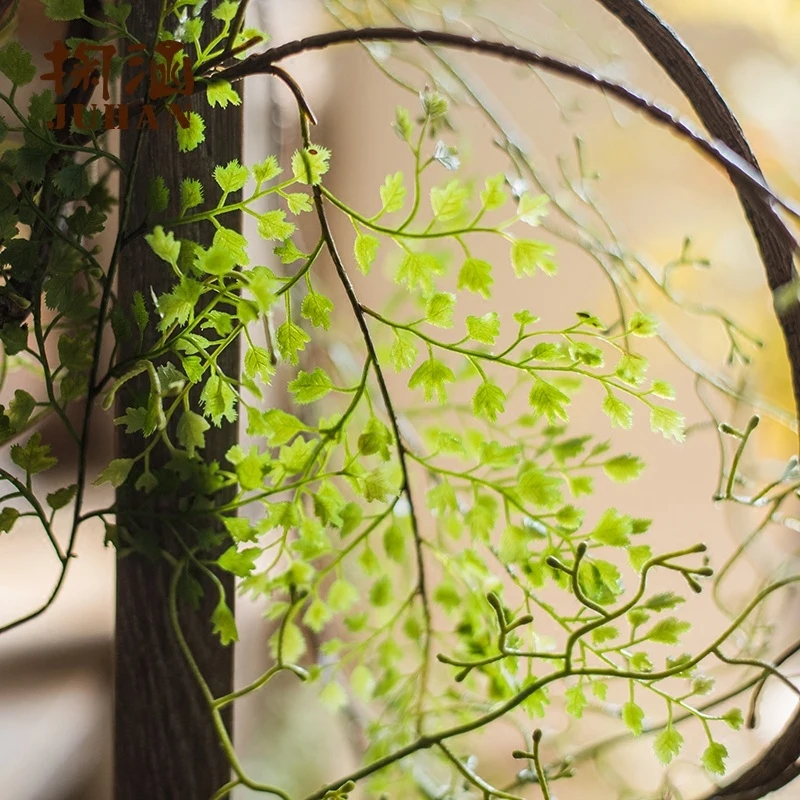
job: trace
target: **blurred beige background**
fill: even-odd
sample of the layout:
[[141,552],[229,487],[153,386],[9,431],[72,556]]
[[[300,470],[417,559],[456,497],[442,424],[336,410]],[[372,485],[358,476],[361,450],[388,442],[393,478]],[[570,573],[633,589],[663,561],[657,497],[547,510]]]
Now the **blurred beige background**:
[[[592,232],[608,241],[608,230],[566,187],[559,165],[575,184],[580,183],[573,136],[584,141],[585,172],[600,175],[586,184],[626,249],[640,254],[656,271],[680,254],[683,237],[692,237],[694,253],[711,260],[711,269],[676,272],[673,290],[683,301],[721,307],[767,342],[746,377],[726,373],[780,409],[791,410],[786,362],[754,244],[726,177],[669,135],[601,97],[546,76],[540,79],[507,65],[459,58],[530,146],[535,165]],[[100,800],[107,797],[108,648],[113,628],[113,552],[102,547],[102,531],[86,529],[76,563],[60,602],[38,621],[0,640],[0,782],[16,800]],[[797,197],[800,153],[796,147],[800,108],[800,4],[785,0],[660,0],[652,5],[685,37],[732,104],[772,184]],[[409,167],[407,153],[389,128],[397,102],[415,109],[416,98],[387,82],[362,48],[355,46],[295,59],[288,65],[323,122],[314,138],[334,150],[329,186],[356,209],[376,209],[377,189],[386,173]],[[592,508],[619,505],[628,513],[655,518],[654,532],[678,546],[707,540],[718,564],[753,525],[753,515],[713,504],[719,454],[713,431],[700,430],[679,447],[649,432],[640,414],[632,431],[612,434],[616,447],[642,455],[649,466],[636,486],[611,486]],[[675,90],[629,36],[589,0],[537,3],[495,0],[482,5],[490,17],[542,48],[593,66],[688,114]],[[240,745],[253,776],[302,790],[338,774],[349,756],[345,725],[324,718],[287,684],[286,690],[263,697],[236,713]],[[557,245],[559,276],[518,281],[489,241],[475,251],[495,264],[495,308],[529,308],[547,323],[563,327],[584,307],[610,319],[615,311],[607,278],[580,248],[544,234]],[[37,532],[20,524],[0,541],[0,615],[10,619],[45,597],[56,570]],[[649,742],[641,742],[587,767],[580,780],[556,788],[565,797],[639,797],[658,788]],[[664,304],[647,291],[643,296],[667,322],[671,342],[710,372],[725,374],[726,339],[718,322]],[[285,125],[284,155],[290,154],[296,137],[291,97],[262,79],[247,85],[247,162],[263,158],[265,125],[273,123],[276,103]],[[462,173],[483,176],[508,169],[481,114],[468,109],[454,115],[459,130],[442,138],[462,148]],[[276,43],[335,24],[317,0],[253,2],[253,14],[267,14]],[[795,556],[795,535],[777,529],[767,535],[749,569],[743,569],[724,590],[732,597]],[[795,444],[786,425],[765,418],[754,439],[759,462],[747,466],[764,481],[777,477]],[[660,345],[650,345],[651,375],[671,380],[690,424],[707,418],[688,371]],[[776,690],[768,698],[761,728],[753,737],[726,734],[732,764],[745,760],[759,741],[778,728],[791,709],[792,695]],[[256,672],[267,651],[259,609],[239,603],[243,641],[236,654],[240,677]],[[61,34],[41,17],[33,0],[24,0],[20,20],[19,39],[37,54]],[[598,715],[575,729],[563,729],[560,742],[569,751],[621,728]],[[576,432],[609,429],[597,396],[591,389],[574,405]],[[505,742],[482,745],[482,765],[489,779],[501,781],[510,769]],[[695,646],[723,619],[705,596],[696,605],[697,623],[686,644]],[[779,642],[791,638],[800,608],[785,596],[772,606]],[[703,783],[699,770],[680,761],[672,769],[674,781],[689,792]],[[724,419],[741,424],[752,411],[704,392]],[[377,306],[386,292],[378,267],[358,288]],[[296,753],[298,740],[318,739],[319,762],[310,765]],[[482,4],[461,2],[447,6],[452,18]],[[378,2],[353,2],[352,9],[381,14]],[[340,218],[337,227],[344,242],[353,234]],[[419,72],[402,68],[421,87]],[[414,3],[395,4],[414,15]],[[791,787],[775,797],[796,797]],[[402,376],[394,384],[403,397]]]

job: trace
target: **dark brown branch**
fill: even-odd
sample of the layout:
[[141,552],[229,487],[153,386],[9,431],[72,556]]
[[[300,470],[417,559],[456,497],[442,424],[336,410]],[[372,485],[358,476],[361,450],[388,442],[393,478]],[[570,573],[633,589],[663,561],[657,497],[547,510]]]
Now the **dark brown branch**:
[[[395,438],[403,485],[402,489],[409,504],[409,516],[416,554],[417,578],[417,592],[421,602],[424,620],[423,662],[421,672],[422,689],[419,698],[424,697],[424,689],[430,664],[431,632],[432,621],[424,561],[423,542],[419,528],[418,515],[412,492],[408,467],[406,446],[402,437],[398,415],[395,409],[387,383],[378,359],[377,351],[361,304],[336,246],[325,209],[323,196],[319,186],[314,186],[313,191],[316,210],[324,240],[356,319],[369,355],[389,421]],[[421,725],[421,707],[417,726]]]
[[[273,65],[292,56],[346,43],[373,41],[410,41],[432,46],[442,46],[489,55],[514,62],[533,66],[605,92],[626,105],[643,113],[654,122],[670,129],[681,138],[688,141],[718,165],[735,174],[761,196],[765,195],[796,217],[800,218],[800,208],[777,194],[767,185],[761,172],[723,141],[709,141],[667,110],[629,88],[601,76],[581,66],[502,42],[488,41],[462,35],[439,31],[388,27],[339,30],[295,40],[252,56],[216,74],[214,79],[237,80],[251,75],[270,72]],[[798,246],[788,228],[784,225],[784,235]]]
[[[702,123],[715,138],[723,142],[761,174],[758,163],[736,119],[708,75],[685,44],[657,15],[640,0],[596,0],[607,10],[618,18],[633,34],[665,71],[690,102]],[[793,257],[797,246],[782,220],[767,199],[739,174],[731,171],[730,176],[735,187],[759,248],[770,289],[774,292],[795,278]],[[800,710],[798,710],[781,733],[756,761],[733,781],[709,794],[704,800],[756,800],[786,785],[800,774],[796,763],[800,752]],[[789,356],[796,408],[800,417],[800,306],[793,304],[779,319]]]

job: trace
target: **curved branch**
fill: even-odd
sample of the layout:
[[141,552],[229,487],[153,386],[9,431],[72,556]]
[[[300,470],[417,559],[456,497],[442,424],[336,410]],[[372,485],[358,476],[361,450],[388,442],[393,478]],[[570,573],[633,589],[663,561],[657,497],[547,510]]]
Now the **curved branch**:
[[[689,101],[706,129],[717,139],[723,142],[761,174],[759,166],[738,122],[708,75],[681,39],[642,0],[596,0],[624,24],[665,71]],[[800,774],[796,763],[800,754],[800,709],[798,709],[785,728],[757,760],[733,781],[707,795],[703,800],[756,800],[787,784]],[[793,258],[796,243],[770,202],[738,174],[731,171],[730,175],[758,245],[770,289],[774,292],[780,287],[792,281],[795,275]],[[779,318],[789,357],[796,408],[800,417],[800,306],[793,304]]]
[[[432,46],[442,46],[490,55],[517,63],[533,66],[574,81],[604,91],[622,103],[646,115],[654,122],[670,129],[681,138],[690,142],[715,163],[734,174],[760,196],[765,195],[794,216],[800,219],[800,207],[781,197],[769,187],[760,171],[723,141],[710,141],[664,108],[625,86],[603,77],[579,65],[502,42],[490,41],[453,33],[431,30],[418,30],[395,27],[378,27],[347,30],[337,30],[292,41],[252,56],[214,75],[215,80],[234,81],[251,75],[272,72],[273,65],[289,57],[346,43],[373,41],[410,41]],[[786,225],[781,223],[786,238],[798,249],[797,243]]]

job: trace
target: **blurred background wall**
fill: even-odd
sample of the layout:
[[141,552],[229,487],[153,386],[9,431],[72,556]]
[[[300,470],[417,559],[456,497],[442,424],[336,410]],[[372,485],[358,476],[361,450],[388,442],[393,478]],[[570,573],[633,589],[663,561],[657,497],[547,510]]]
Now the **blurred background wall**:
[[[727,178],[674,138],[600,96],[505,64],[458,59],[531,147],[534,161],[563,204],[607,240],[608,226],[575,193],[591,194],[621,243],[660,274],[663,266],[680,255],[684,237],[691,236],[693,253],[710,260],[711,269],[678,271],[672,285],[679,302],[671,305],[642,288],[653,309],[666,320],[674,347],[711,372],[722,370],[728,342],[719,322],[688,310],[689,304],[721,307],[766,341],[739,388],[764,394],[775,407],[791,414],[788,371],[756,249]],[[0,640],[0,784],[14,800],[105,800],[108,796],[110,642],[113,632],[113,551],[102,547],[102,529],[87,529],[62,598],[45,616]],[[657,0],[652,4],[692,46],[736,111],[770,181],[787,195],[798,196],[800,95],[800,4],[787,0]],[[323,122],[313,136],[334,151],[329,186],[356,209],[376,209],[377,189],[387,172],[408,168],[407,152],[389,128],[398,102],[415,109],[416,98],[386,80],[363,47],[354,46],[292,60],[290,67]],[[719,456],[714,432],[700,427],[681,447],[651,435],[644,424],[614,435],[615,445],[643,456],[649,467],[635,487],[611,487],[595,508],[618,504],[631,514],[655,518],[658,531],[677,546],[702,539],[714,543],[720,558],[751,530],[753,515],[712,505]],[[677,92],[628,35],[589,0],[550,0],[543,2],[451,2],[445,9],[455,30],[461,13],[479,18],[482,9],[504,29],[477,20],[486,36],[514,36],[599,69],[688,114]],[[237,738],[253,776],[302,791],[338,773],[352,754],[348,723],[324,718],[287,682],[285,691],[272,692],[237,711]],[[511,312],[525,306],[553,325],[565,325],[580,308],[612,318],[614,306],[608,280],[582,248],[546,233],[557,248],[560,276],[519,282],[510,271],[496,283],[496,303]],[[32,529],[20,524],[0,541],[0,615],[10,619],[45,598],[55,573],[44,544]],[[247,82],[246,161],[262,159],[273,143],[264,131],[280,125],[284,159],[297,143],[292,98],[265,78]],[[564,796],[618,797],[625,782],[634,786],[628,798],[655,787],[649,743],[636,744],[596,762],[582,776],[587,794],[567,783]],[[319,0],[252,0],[251,14],[280,42],[336,25]],[[462,149],[462,173],[483,176],[507,170],[507,160],[492,142],[495,134],[474,108],[455,113],[456,130],[445,138]],[[692,376],[662,345],[651,346],[651,374],[672,381],[690,424],[707,419]],[[261,609],[239,602],[242,642],[236,654],[239,679],[257,672],[267,654]],[[755,441],[761,478],[776,477],[795,445],[788,426],[766,416]],[[734,583],[733,593],[796,556],[795,535],[776,528]],[[756,738],[731,734],[726,742],[737,764],[779,727],[792,706],[788,691],[773,691]],[[22,0],[18,37],[39,56],[63,33],[43,18],[37,1]],[[563,727],[561,741],[574,746],[603,737],[609,724],[598,716],[576,730]],[[490,777],[509,772],[505,742],[483,744],[481,754]],[[579,426],[589,431],[608,427],[592,396],[574,404]],[[721,401],[705,390],[719,414],[739,424],[752,412],[746,405]],[[795,629],[800,608],[787,599],[772,608],[776,624]],[[692,634],[695,645],[722,617],[706,602]],[[380,2],[329,3],[336,13],[385,14]],[[385,289],[378,269],[358,287],[377,303]],[[685,788],[700,785],[696,769],[677,763],[674,780]],[[312,765],[297,753],[299,741],[311,742],[319,756]],[[488,243],[479,255],[499,265],[504,257]],[[406,0],[394,4],[404,15],[425,14]],[[582,166],[576,158],[575,136],[582,140]],[[422,77],[409,68],[404,71],[422,88]],[[338,219],[340,236],[347,241],[347,224]],[[790,786],[777,798],[798,796]],[[109,454],[97,451],[98,468]],[[97,505],[110,499],[98,491]]]

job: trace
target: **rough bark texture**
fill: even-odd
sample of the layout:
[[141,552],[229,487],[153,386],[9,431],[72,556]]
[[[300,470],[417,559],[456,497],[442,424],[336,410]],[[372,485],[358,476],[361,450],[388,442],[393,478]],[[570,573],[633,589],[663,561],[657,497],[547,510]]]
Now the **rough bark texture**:
[[[625,25],[666,72],[690,102],[702,123],[711,134],[722,141],[758,170],[758,163],[745,138],[738,122],[705,71],[682,41],[655,13],[639,0],[596,0]],[[800,709],[798,709],[782,732],[760,756],[735,779],[711,792],[704,800],[757,800],[786,785],[798,776],[797,760],[800,755]],[[760,194],[732,172],[731,177],[759,248],[770,289],[774,290],[794,280],[793,243],[774,207]],[[800,411],[800,306],[793,304],[779,319],[788,351],[796,408]]]
[[[118,563],[115,696],[115,800],[206,800],[229,779],[229,767],[213,728],[206,703],[179,650],[168,617],[168,595],[171,569],[163,559],[153,560],[133,554]],[[135,230],[144,220],[147,189],[152,177],[160,174],[172,190],[171,215],[175,214],[181,178],[198,176],[207,186],[213,166],[242,156],[242,108],[209,109],[203,92],[191,98],[191,108],[201,112],[206,124],[206,142],[191,153],[179,154],[172,120],[165,113],[159,116],[160,130],[145,132],[138,160],[128,230]],[[205,597],[197,613],[184,609],[180,619],[189,645],[214,695],[223,695],[232,690],[233,649],[220,646],[209,620],[217,598],[213,587],[206,585]],[[176,279],[170,267],[153,255],[143,237],[136,237],[123,254],[118,279],[119,304],[129,309],[136,289],[150,301],[151,289],[160,294],[170,289]],[[128,26],[142,42],[153,43],[162,0],[137,0]],[[236,425],[227,424],[207,431],[205,458],[219,461],[238,436]],[[142,502],[143,495],[127,489],[119,492],[119,524],[123,527]],[[209,244],[212,232],[208,223],[181,228],[180,236]],[[239,349],[231,346],[217,362],[227,375],[238,375]],[[121,435],[118,443],[119,457],[130,457],[142,452],[139,437]],[[132,129],[122,134],[122,158],[127,164],[133,159],[137,133]],[[151,530],[147,533],[177,552],[167,531]],[[122,345],[120,359],[135,355],[135,341]],[[234,213],[225,216],[225,226],[238,229],[241,222]],[[221,576],[230,599],[234,596],[232,576]],[[119,402],[130,405],[130,393]],[[210,21],[210,3],[204,12]],[[230,712],[225,719],[230,731]],[[188,100],[179,98],[183,107]]]

